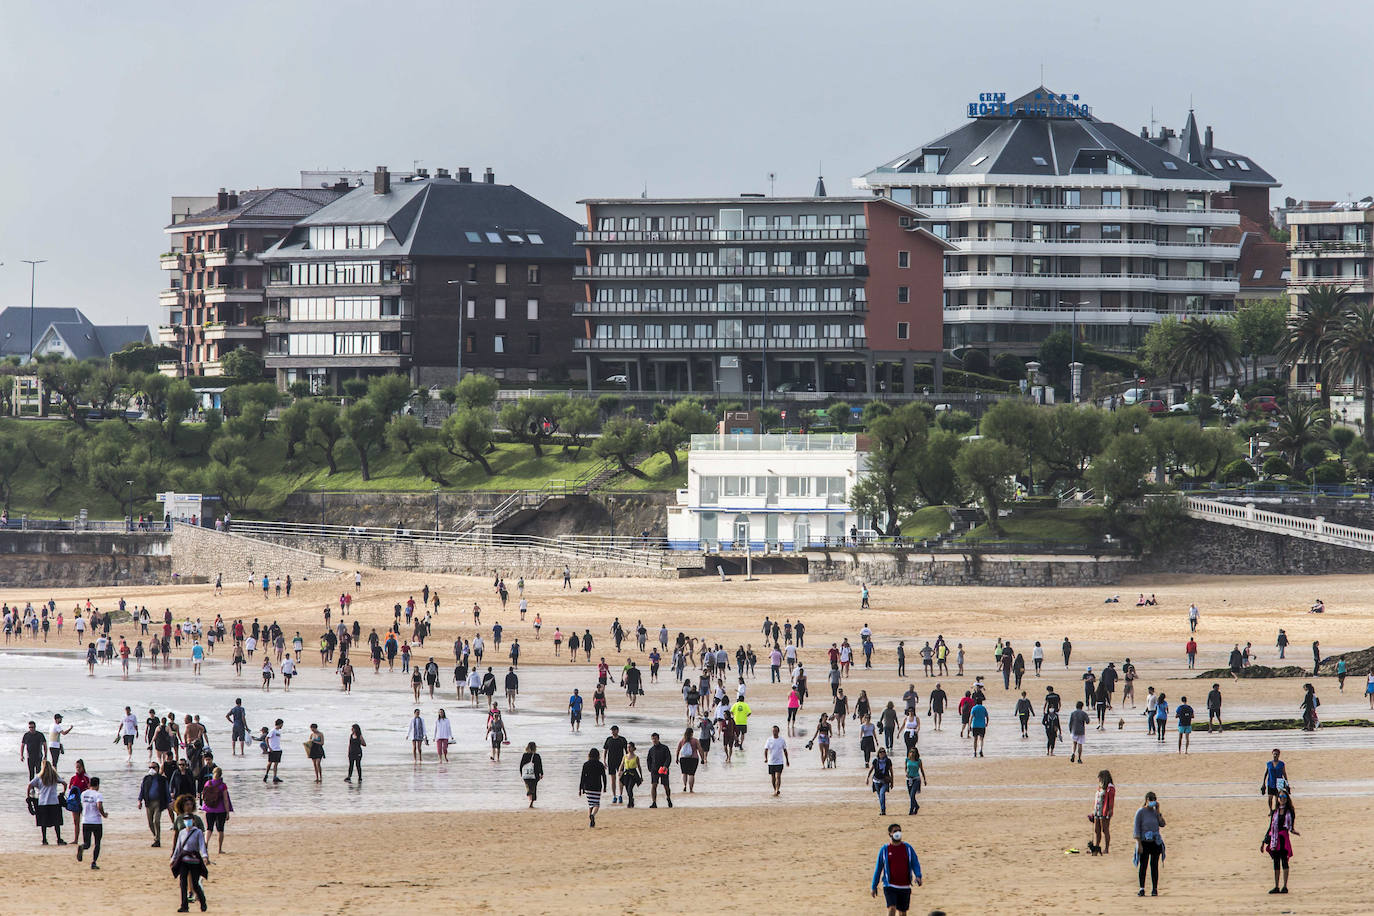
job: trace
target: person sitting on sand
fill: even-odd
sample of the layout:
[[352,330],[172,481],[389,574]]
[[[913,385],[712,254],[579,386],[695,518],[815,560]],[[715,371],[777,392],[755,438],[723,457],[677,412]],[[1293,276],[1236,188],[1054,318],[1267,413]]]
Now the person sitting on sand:
[[1309,609],[1309,613],[1315,613],[1317,614],[1324,613],[1324,603],[1319,597],[1315,602],[1313,606]]
[[1137,607],[1141,607],[1146,606],[1147,603],[1144,594],[1140,592],[1136,605]]
[[1105,599],[1104,604],[1119,603],[1120,599],[1119,594],[1117,594]]

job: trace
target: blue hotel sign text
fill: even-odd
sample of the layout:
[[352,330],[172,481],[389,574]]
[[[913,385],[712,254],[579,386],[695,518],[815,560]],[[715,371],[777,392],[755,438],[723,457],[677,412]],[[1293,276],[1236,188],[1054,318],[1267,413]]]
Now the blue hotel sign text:
[[1006,92],[986,92],[979,95],[978,101],[968,103],[966,116],[973,118],[986,116],[1001,117],[1086,118],[1090,115],[1090,107],[1084,103],[1080,103],[1078,94],[1066,95],[1057,95],[1053,93],[1035,93],[1031,99],[1019,103],[1006,101]]

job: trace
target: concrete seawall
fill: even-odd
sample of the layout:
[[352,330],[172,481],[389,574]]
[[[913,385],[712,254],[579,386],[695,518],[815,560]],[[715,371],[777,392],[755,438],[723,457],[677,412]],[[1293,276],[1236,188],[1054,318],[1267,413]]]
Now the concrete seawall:
[[159,584],[170,581],[172,571],[171,536],[165,533],[82,532],[64,531],[0,531],[0,587],[68,587]]
[[912,553],[829,553],[809,555],[809,579],[814,582],[843,581],[853,584],[1024,587],[1066,587],[1114,585],[1136,569],[1136,562],[1130,558],[1078,556],[1028,556],[983,554],[943,555]]
[[177,525],[170,537],[171,571],[183,578],[203,577],[212,582],[221,573],[226,582],[242,582],[267,575],[273,579],[290,575],[295,579],[333,578],[342,570],[327,568],[321,554],[294,547],[188,525]]

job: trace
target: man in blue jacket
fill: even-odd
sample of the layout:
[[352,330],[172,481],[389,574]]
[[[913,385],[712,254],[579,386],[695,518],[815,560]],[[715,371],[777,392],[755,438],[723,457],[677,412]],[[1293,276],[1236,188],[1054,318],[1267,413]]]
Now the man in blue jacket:
[[918,858],[911,844],[903,842],[900,824],[894,823],[888,827],[889,843],[880,849],[872,881],[872,896],[877,897],[879,884],[881,882],[889,916],[905,916],[910,906],[911,885],[922,886],[922,876]]
[[138,807],[145,810],[149,828],[153,837],[152,847],[161,847],[161,815],[170,808],[171,799],[167,780],[163,776],[156,762],[149,762],[148,775],[143,778],[138,796]]

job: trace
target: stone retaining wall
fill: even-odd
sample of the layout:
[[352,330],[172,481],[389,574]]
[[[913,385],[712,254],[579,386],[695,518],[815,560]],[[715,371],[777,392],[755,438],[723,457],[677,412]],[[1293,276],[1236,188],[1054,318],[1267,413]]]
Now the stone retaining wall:
[[172,561],[169,551],[170,536],[162,533],[128,534],[113,532],[30,531],[0,531],[0,587],[74,587],[128,585],[151,585],[165,583],[171,579]]
[[940,555],[913,553],[858,553],[828,552],[821,554],[809,554],[809,580],[814,582],[843,581],[856,585],[915,585],[1033,587],[1080,587],[1114,585],[1136,568],[1136,562],[1128,558],[1106,557],[1021,557],[1010,555]]
[[295,579],[330,578],[339,575],[341,570],[326,568],[323,557],[318,553],[256,539],[179,523],[170,537],[171,571],[182,577],[204,577],[213,582],[216,576],[222,574],[226,582],[244,582],[250,579],[260,579],[264,574],[274,578],[290,575]]
[[1285,535],[1257,531],[1193,519],[1183,519],[1178,524],[1176,534],[1164,547],[1141,559],[1141,572],[1169,572],[1258,575],[1306,575],[1374,572],[1374,552],[1333,545]]

